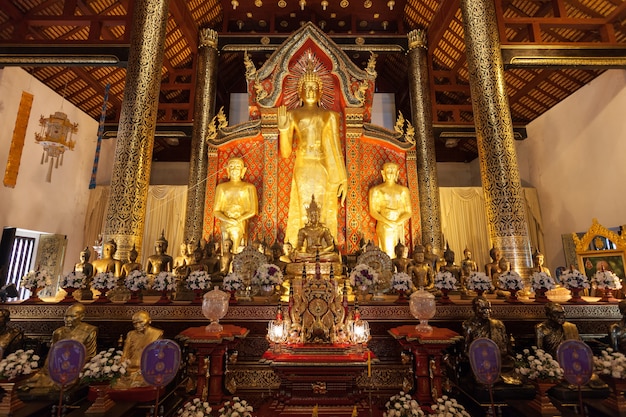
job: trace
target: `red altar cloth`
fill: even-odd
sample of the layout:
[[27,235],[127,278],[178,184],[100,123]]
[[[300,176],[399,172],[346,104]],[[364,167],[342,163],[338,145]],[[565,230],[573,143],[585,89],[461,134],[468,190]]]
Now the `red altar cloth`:
[[289,345],[281,348],[278,352],[271,350],[266,351],[262,357],[265,360],[277,363],[291,363],[296,362],[304,366],[311,364],[317,365],[320,363],[353,363],[361,366],[367,362],[375,360],[374,354],[366,349],[359,351],[348,345]]
[[[220,403],[224,395],[222,391],[223,377],[225,370],[225,365],[224,356],[227,350],[235,347],[241,339],[245,338],[250,330],[241,327],[224,323],[222,332],[217,333],[207,332],[206,326],[194,327],[189,328],[180,333],[176,338],[196,352],[198,367],[196,396],[203,397],[204,388],[208,385],[208,395],[206,399],[209,403],[214,404]],[[208,355],[210,366],[209,379],[207,382],[205,360]]]
[[[415,325],[404,325],[389,330],[389,334],[395,338],[403,347],[409,349],[413,355],[414,359],[414,372],[416,380],[416,395],[418,402],[429,404],[435,402],[436,399],[442,395],[442,384],[441,359],[445,348],[461,340],[462,336],[450,329],[433,327],[432,333],[420,333],[415,331]],[[431,372],[432,374],[432,385],[431,382]]]

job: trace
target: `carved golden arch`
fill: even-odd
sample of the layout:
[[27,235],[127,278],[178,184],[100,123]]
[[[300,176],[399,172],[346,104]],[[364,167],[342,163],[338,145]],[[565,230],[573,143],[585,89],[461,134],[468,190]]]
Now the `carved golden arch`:
[[598,270],[602,268],[612,271],[623,280],[626,279],[626,239],[598,223],[597,219],[593,218],[591,226],[585,234],[580,238],[574,232],[573,239],[576,250],[577,261],[579,270],[591,279]]

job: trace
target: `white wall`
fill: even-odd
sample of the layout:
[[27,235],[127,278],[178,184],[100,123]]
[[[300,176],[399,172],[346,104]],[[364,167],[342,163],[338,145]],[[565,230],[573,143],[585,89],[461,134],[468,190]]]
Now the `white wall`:
[[[98,122],[85,114],[21,69],[14,67],[7,67],[0,70],[0,149],[0,175],[4,176],[22,90],[34,95],[15,189],[0,185],[0,227],[14,227],[36,231],[67,235],[68,239],[64,271],[69,270],[78,259],[80,251],[89,242],[83,242],[83,225],[88,199],[88,189],[95,150]],[[35,133],[40,132],[39,119],[42,115],[47,117],[57,111],[62,111],[67,114],[70,121],[78,124],[78,132],[73,137],[76,141],[74,151],[66,151],[63,163],[57,170],[53,168],[51,184],[45,181],[48,165],[40,165],[43,147],[35,142]]]
[[519,165],[522,178],[537,189],[542,210],[546,242],[546,265],[553,269],[565,263],[561,239],[561,235],[574,232],[586,232],[595,217],[605,227],[614,227],[626,223],[626,212],[624,206],[626,199],[626,161],[626,74],[625,70],[610,70],[598,77],[527,126],[528,137],[525,141],[517,142]]

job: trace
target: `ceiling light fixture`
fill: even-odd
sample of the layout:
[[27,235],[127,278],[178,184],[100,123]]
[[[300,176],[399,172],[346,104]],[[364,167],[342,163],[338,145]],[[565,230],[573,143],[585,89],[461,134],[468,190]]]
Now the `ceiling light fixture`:
[[349,1],[347,0],[343,0],[340,2],[340,6],[343,8],[347,8],[349,5]]
[[263,4],[262,0],[255,0],[254,4],[255,4],[256,7],[262,7],[263,5]]
[[365,0],[364,4],[364,8],[366,8],[367,9],[372,7],[372,1],[370,0]]
[[391,0],[387,2],[387,5],[392,12],[393,10],[394,5],[395,7],[395,1],[393,0]]
[[321,3],[322,9],[325,11],[327,8],[329,4],[330,3],[326,0],[322,0]]
[[231,0],[231,3],[233,7],[233,10],[237,10],[235,9],[239,6],[239,2],[236,0]]
[[302,11],[303,11],[306,5],[306,0],[299,0],[299,4]]
[[278,2],[278,6],[281,8],[285,8],[287,5],[286,1],[284,0],[279,0]]

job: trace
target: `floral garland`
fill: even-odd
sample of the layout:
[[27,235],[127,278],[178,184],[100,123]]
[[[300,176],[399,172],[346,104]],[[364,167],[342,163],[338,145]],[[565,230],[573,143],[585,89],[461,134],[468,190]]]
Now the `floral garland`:
[[434,413],[430,417],[471,417],[471,415],[465,410],[464,406],[458,403],[455,398],[450,398],[444,395],[436,400],[436,401],[431,407]]
[[390,397],[389,401],[385,404],[386,410],[383,415],[383,417],[424,417],[425,415],[421,409],[419,403],[410,396],[412,395],[405,394],[402,390],[399,394]]
[[589,282],[587,277],[579,271],[572,268],[561,276],[561,281],[564,287],[568,289],[577,288],[590,288]]
[[61,288],[74,288],[78,289],[81,288],[85,288],[86,275],[82,272],[78,271],[72,271],[65,275],[61,280],[59,284]]
[[476,291],[476,290],[489,291],[493,289],[493,285],[490,278],[483,272],[473,271],[470,275],[467,282],[467,287],[468,289]]
[[610,271],[600,270],[595,273],[593,281],[598,289],[609,289],[614,290],[623,288],[619,278],[617,275]]
[[379,280],[378,273],[372,268],[366,264],[358,264],[352,271],[349,276],[349,281],[352,287],[370,287],[376,284]]
[[524,377],[531,380],[548,381],[555,382],[563,379],[563,370],[558,363],[550,354],[532,345],[532,352],[528,349],[524,349],[521,354],[518,353],[515,358],[515,372]]
[[0,362],[0,379],[6,380],[10,380],[22,375],[28,375],[34,372],[38,367],[39,356],[34,354],[34,350],[26,350],[20,349],[15,352],[8,355]]
[[246,400],[242,400],[238,397],[233,397],[232,401],[228,401],[224,403],[223,407],[218,410],[219,414],[219,417],[252,417],[253,407],[248,404]]
[[506,290],[520,290],[524,289],[524,284],[522,279],[520,275],[515,271],[507,271],[499,276],[499,282],[501,287]]
[[594,356],[594,369],[598,374],[609,375],[616,379],[626,379],[626,356],[620,352],[615,352],[612,348],[608,348],[601,351],[601,356]]
[[456,279],[451,272],[447,271],[439,271],[435,276],[434,285],[437,289],[454,290],[456,289],[457,280]]
[[283,280],[283,275],[279,267],[273,264],[266,263],[259,266],[254,275],[252,279],[253,284],[261,286],[273,286],[282,284]]
[[390,285],[392,289],[398,292],[410,292],[412,285],[412,281],[408,274],[404,272],[400,272],[393,274]]
[[175,275],[170,272],[163,271],[154,277],[154,280],[152,285],[152,289],[159,291],[172,291],[176,289],[176,279]]
[[124,284],[129,290],[134,292],[142,290],[148,289],[149,285],[148,275],[144,272],[139,270],[134,270],[124,279]]
[[207,417],[211,416],[212,409],[208,402],[203,402],[198,398],[194,398],[194,399],[185,403],[182,408],[178,409],[177,416],[184,417]]
[[531,285],[534,290],[543,289],[550,290],[555,288],[555,282],[553,278],[544,272],[534,272],[531,277]]
[[101,290],[110,289],[115,287],[117,283],[117,278],[113,273],[109,272],[102,272],[95,275],[92,282],[93,289]]
[[191,290],[206,290],[210,288],[211,284],[211,276],[207,272],[203,271],[195,271],[191,272],[187,278],[186,283],[187,288]]
[[103,382],[108,381],[112,383],[126,374],[129,363],[128,359],[122,361],[122,352],[113,348],[110,349],[102,351],[92,358],[89,362],[85,364],[80,374],[81,382],[88,384],[94,382]]
[[31,271],[21,278],[20,282],[20,286],[24,288],[30,289],[35,288],[42,288],[47,285],[51,284],[51,278],[49,274],[45,271]]
[[242,277],[238,273],[232,272],[227,275],[224,278],[222,286],[223,290],[228,292],[235,291],[242,289],[244,285]]

